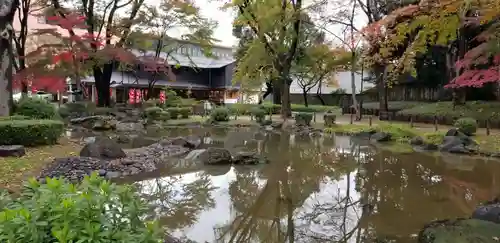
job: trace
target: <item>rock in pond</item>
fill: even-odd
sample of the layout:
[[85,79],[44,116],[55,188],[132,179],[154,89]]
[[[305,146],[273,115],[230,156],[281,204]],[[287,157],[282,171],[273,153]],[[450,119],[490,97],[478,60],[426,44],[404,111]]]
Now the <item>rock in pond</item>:
[[90,157],[102,159],[114,159],[127,157],[125,153],[121,148],[119,144],[112,140],[108,138],[97,138],[92,142],[87,144],[82,148],[80,152],[80,156],[85,157]]
[[116,131],[119,132],[134,132],[143,131],[145,128],[143,124],[139,122],[118,122],[116,125]]
[[210,147],[200,154],[198,158],[199,158],[201,162],[207,165],[224,165],[231,164],[232,162],[232,158],[231,154],[227,149],[221,148]]
[[484,205],[478,206],[473,213],[472,216],[473,219],[477,219],[481,220],[488,221],[495,223],[500,224],[500,202],[498,199],[494,201],[487,203]]
[[4,146],[0,146],[0,157],[21,157],[25,155],[26,154],[24,146],[20,145],[2,145]]
[[418,136],[415,136],[417,137],[413,137],[410,141],[411,146],[412,145],[415,145],[419,146],[424,144],[424,139],[422,137]]
[[370,139],[377,142],[387,142],[391,140],[392,136],[390,133],[380,132],[378,132],[372,135],[371,135]]
[[190,136],[186,137],[178,137],[171,140],[171,144],[174,145],[182,146],[187,148],[194,149],[198,148],[201,144],[201,138],[196,136]]
[[454,136],[445,136],[442,143],[439,147],[439,150],[443,152],[455,153],[464,154],[469,154],[473,153],[477,151],[477,143],[472,139],[468,136],[460,132],[455,129],[451,129],[446,133],[449,134],[454,134]]
[[500,224],[496,224],[488,221],[473,219],[458,219],[454,220],[444,220],[432,222],[424,227],[419,234],[418,239],[418,243],[480,243],[498,243],[500,238]]
[[72,182],[77,182],[82,180],[86,174],[88,175],[97,170],[99,174],[106,175],[106,161],[101,160],[97,158],[85,157],[71,156],[73,157],[57,158],[50,164],[41,171],[39,178],[43,178],[48,177],[53,178],[58,177],[62,177]]
[[265,158],[261,156],[257,155],[257,153],[255,152],[239,152],[234,156],[233,161],[233,163],[239,165],[252,165],[268,163],[269,161]]

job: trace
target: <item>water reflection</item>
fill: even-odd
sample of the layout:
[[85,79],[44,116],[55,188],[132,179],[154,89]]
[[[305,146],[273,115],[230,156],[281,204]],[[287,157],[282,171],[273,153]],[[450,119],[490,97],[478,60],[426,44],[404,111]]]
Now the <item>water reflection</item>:
[[[500,166],[498,162],[470,158],[446,157],[447,161],[442,158],[418,153],[408,154],[394,154],[388,151],[378,150],[347,137],[331,137],[305,138],[287,134],[269,133],[256,136],[255,131],[243,130],[208,131],[190,129],[188,134],[209,135],[214,141],[222,141],[217,144],[233,151],[246,150],[257,151],[271,160],[270,165],[254,167],[212,167],[179,175],[162,174],[156,178],[138,182],[142,192],[152,207],[152,216],[159,217],[164,225],[178,236],[184,235],[198,242],[391,242],[416,242],[414,237],[424,224],[436,219],[468,216],[477,204],[499,194]],[[187,132],[172,131],[177,136]]]

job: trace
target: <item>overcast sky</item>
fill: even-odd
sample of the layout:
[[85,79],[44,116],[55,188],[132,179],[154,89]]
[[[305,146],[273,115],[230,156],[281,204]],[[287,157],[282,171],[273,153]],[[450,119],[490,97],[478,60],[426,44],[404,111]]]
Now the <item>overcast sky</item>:
[[[233,46],[237,45],[238,39],[232,35],[232,22],[234,18],[233,13],[228,10],[224,11],[220,9],[223,5],[223,1],[217,0],[194,0],[195,4],[200,8],[203,16],[211,19],[217,22],[218,26],[215,31],[214,38],[220,41],[218,44],[225,46]],[[339,34],[341,27],[342,26],[322,23],[317,22],[318,26],[327,30],[326,32],[331,32]],[[355,20],[355,24],[358,29],[361,29],[366,23],[366,17],[359,13]],[[323,13],[330,14],[336,12],[338,7],[331,4],[323,9]],[[183,33],[179,30],[172,30],[169,34],[179,37]],[[336,43],[340,43],[334,36],[327,34],[327,39]],[[320,16],[315,19],[326,20],[325,16]],[[307,0],[305,7],[313,1]],[[349,3],[349,0],[338,0],[344,2]],[[335,0],[331,1],[335,3]]]

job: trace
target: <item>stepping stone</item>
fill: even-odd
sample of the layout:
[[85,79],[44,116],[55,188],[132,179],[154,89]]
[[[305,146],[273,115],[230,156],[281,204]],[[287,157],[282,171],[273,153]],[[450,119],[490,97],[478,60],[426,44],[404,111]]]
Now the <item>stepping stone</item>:
[[0,146],[0,157],[21,157],[25,155],[26,154],[24,146],[20,145],[3,145],[5,146]]

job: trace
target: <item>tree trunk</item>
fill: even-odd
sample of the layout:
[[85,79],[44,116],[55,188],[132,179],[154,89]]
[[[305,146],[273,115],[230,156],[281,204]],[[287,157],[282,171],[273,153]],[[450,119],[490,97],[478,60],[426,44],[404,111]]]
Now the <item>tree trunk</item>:
[[282,77],[281,80],[283,81],[279,82],[282,84],[281,91],[281,113],[282,117],[286,120],[287,118],[291,117],[291,108],[290,95],[290,91],[291,79],[287,77]]
[[306,89],[303,89],[303,93],[304,105],[306,107],[308,107],[308,99],[307,95],[308,91],[307,93]]
[[273,88],[272,92],[273,96],[273,104],[281,105],[282,103],[282,94],[281,90],[283,87],[283,85],[281,81],[279,80],[273,80]]
[[387,89],[386,85],[387,71],[385,66],[378,65],[375,69],[377,77],[377,79],[376,84],[378,93],[379,101],[379,111],[388,111],[388,104]]
[[103,65],[102,69],[98,66],[94,66],[93,71],[94,72],[95,84],[97,91],[97,95],[98,99],[97,106],[102,107],[109,107],[111,103],[110,96],[110,82],[113,69],[114,65],[113,61],[112,63],[108,63]]
[[322,93],[322,81],[320,80],[318,84],[318,88],[316,92],[316,95],[317,97],[320,101],[323,106],[327,105],[326,104],[326,103],[322,97],[321,95]]
[[12,24],[15,12],[19,4],[19,0],[2,0],[0,3],[0,116],[9,116],[13,105],[12,94],[13,63],[14,59],[13,50],[13,36],[14,32]]
[[356,97],[356,93],[355,74],[355,52],[351,52],[351,81],[352,99],[352,103],[355,110],[356,117],[356,121],[360,119],[360,113],[358,103]]

